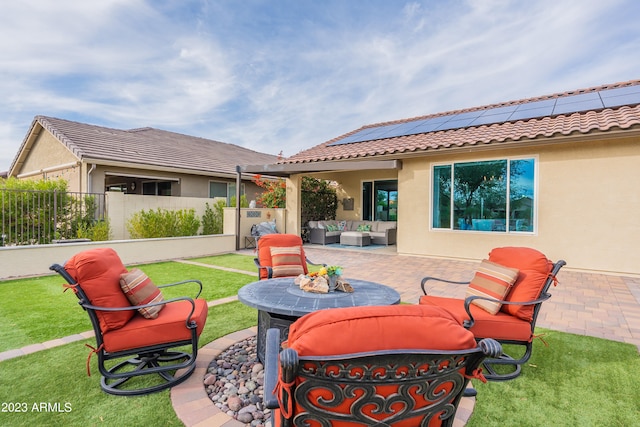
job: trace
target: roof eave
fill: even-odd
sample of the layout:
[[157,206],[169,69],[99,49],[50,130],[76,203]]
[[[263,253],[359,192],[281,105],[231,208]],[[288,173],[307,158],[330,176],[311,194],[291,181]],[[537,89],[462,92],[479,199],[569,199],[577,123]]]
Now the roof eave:
[[285,163],[258,165],[252,165],[238,166],[238,170],[243,173],[262,174],[271,176],[286,177],[297,174],[320,172],[339,172],[363,170],[398,170],[402,168],[402,164],[400,160],[345,160],[341,161],[320,161],[301,163]]

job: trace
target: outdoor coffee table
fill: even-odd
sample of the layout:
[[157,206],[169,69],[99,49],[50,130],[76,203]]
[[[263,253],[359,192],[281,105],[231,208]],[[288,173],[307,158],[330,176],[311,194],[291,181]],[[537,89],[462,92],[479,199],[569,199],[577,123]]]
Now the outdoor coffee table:
[[246,285],[238,291],[238,299],[243,303],[258,310],[258,330],[257,337],[258,355],[261,361],[264,361],[267,329],[275,327],[279,329],[281,342],[287,339],[290,325],[296,320],[306,314],[319,310],[332,308],[399,304],[401,298],[399,293],[391,287],[372,282],[353,279],[346,279],[354,289],[354,293],[348,293],[336,291],[325,294],[312,293],[303,291],[294,282],[294,278],[277,278],[254,282]]
[[371,244],[371,240],[370,235],[366,232],[354,232],[346,231],[341,233],[340,238],[340,244],[344,245],[359,246],[368,246]]

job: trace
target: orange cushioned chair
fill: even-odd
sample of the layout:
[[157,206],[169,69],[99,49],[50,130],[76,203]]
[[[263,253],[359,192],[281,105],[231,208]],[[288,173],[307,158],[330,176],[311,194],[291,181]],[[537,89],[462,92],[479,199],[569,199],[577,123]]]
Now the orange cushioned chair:
[[[431,277],[422,278],[421,286],[424,293],[420,300],[421,305],[442,307],[452,313],[457,320],[474,334],[477,340],[490,337],[504,344],[512,344],[524,347],[519,358],[503,354],[500,358],[484,360],[485,378],[492,380],[507,380],[515,378],[520,375],[522,365],[528,361],[531,355],[536,320],[542,303],[552,296],[547,292],[552,283],[556,284],[556,275],[565,263],[562,259],[553,264],[544,254],[534,249],[523,247],[505,247],[493,249],[490,253],[488,260],[483,260],[473,278],[470,282],[460,282]],[[469,284],[465,299],[450,298],[427,295],[426,283],[431,280],[459,284]]]
[[279,353],[279,330],[270,328],[267,334],[267,351],[265,361],[265,407],[276,409],[273,414],[274,426],[339,427],[361,427],[376,426],[403,427],[452,425],[459,402],[470,378],[484,379],[477,368],[486,356],[497,357],[502,351],[500,344],[492,339],[486,339],[477,344],[472,333],[461,326],[451,314],[442,308],[416,305],[395,305],[340,308],[317,311],[304,316],[291,325],[287,341],[281,345],[286,348]]
[[267,234],[260,237],[257,241],[257,258],[253,259],[258,269],[259,280],[281,277],[295,277],[301,274],[308,274],[308,269],[307,263],[314,265],[325,265],[323,264],[316,264],[308,260],[305,255],[302,240],[300,236],[292,234]]
[[[97,353],[99,370],[102,375],[101,386],[105,392],[118,395],[135,395],[151,393],[171,387],[187,379],[194,369],[198,346],[198,339],[205,325],[208,309],[206,301],[198,298],[202,290],[202,282],[191,280],[156,287],[145,274],[137,269],[127,270],[114,250],[107,248],[97,248],[78,253],[65,263],[64,267],[56,263],[49,268],[63,276],[79,299],[79,304],[87,311],[94,329],[97,347],[90,354]],[[196,298],[182,297],[164,300],[160,288],[189,283]],[[185,352],[175,349],[182,346],[190,346],[190,351]]]

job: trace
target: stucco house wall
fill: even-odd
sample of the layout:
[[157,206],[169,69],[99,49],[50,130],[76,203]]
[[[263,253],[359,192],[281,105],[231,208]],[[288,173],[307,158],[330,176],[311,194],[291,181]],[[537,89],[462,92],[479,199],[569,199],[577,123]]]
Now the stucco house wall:
[[[570,144],[471,153],[441,158],[406,159],[398,176],[399,183],[398,212],[398,252],[408,254],[471,259],[481,259],[487,256],[488,248],[500,246],[529,246],[539,249],[552,259],[565,259],[570,267],[580,269],[640,274],[640,256],[637,251],[637,243],[640,239],[640,222],[636,219],[640,204],[637,185],[640,180],[640,142],[636,137],[601,141],[580,141]],[[537,160],[537,224],[533,233],[508,233],[433,229],[431,225],[432,167],[434,163],[445,161],[485,160],[515,156],[534,156]]]
[[[362,181],[398,178],[398,221],[397,252],[409,255],[480,260],[487,257],[491,248],[503,246],[524,246],[536,248],[553,260],[564,259],[571,269],[640,275],[640,255],[637,249],[640,238],[640,190],[640,80],[635,80],[473,108],[367,125],[301,152],[274,166],[271,170],[294,175],[308,171],[317,177],[340,182],[339,198],[353,197],[354,211],[345,211],[339,206],[337,215],[338,219],[357,219],[362,213]],[[479,184],[464,179],[465,163],[534,158],[535,164],[535,196],[531,200],[529,178],[520,173],[515,175],[516,189],[522,196],[524,209],[509,205],[510,212],[494,204],[484,217],[483,199],[476,192]],[[450,166],[458,197],[465,193],[472,204],[459,203],[447,208],[451,189],[443,189],[442,228],[433,227],[433,177],[436,164]],[[516,226],[521,219],[527,230],[531,222],[527,219],[530,206],[534,213],[532,231],[506,231],[503,226]],[[545,113],[531,112],[543,104],[554,107]],[[459,222],[450,228],[446,220],[452,212]],[[483,178],[481,170],[465,169],[476,178]],[[481,227],[490,224],[496,231],[482,231]],[[441,183],[453,186],[446,174]],[[501,172],[497,179],[502,180],[508,177]],[[526,184],[526,194],[517,188]],[[496,188],[508,187],[498,182]]]

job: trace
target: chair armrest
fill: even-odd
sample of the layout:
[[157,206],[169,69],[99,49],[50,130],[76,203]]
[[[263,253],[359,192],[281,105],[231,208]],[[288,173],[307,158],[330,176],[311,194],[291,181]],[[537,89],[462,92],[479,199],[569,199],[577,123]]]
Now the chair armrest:
[[514,301],[498,300],[494,298],[479,296],[470,296],[465,298],[464,307],[470,319],[463,322],[463,326],[468,329],[474,325],[475,321],[471,313],[470,306],[472,301],[478,299],[485,300],[493,302],[498,302],[504,305],[531,305],[541,303],[545,301],[551,297],[551,294],[546,293],[541,295],[538,299],[529,301],[519,302]]
[[198,298],[202,292],[203,288],[202,282],[199,280],[194,279],[190,279],[188,280],[180,281],[178,282],[160,285],[158,285],[158,288],[170,287],[189,283],[196,283],[199,285],[199,289],[195,297],[193,298]]
[[311,261],[308,258],[304,257],[308,265],[309,264],[316,266],[320,266],[327,267],[327,264],[323,263],[315,263]]
[[468,285],[471,281],[453,281],[440,278],[427,276],[422,279],[421,284],[421,288],[425,296],[427,293],[425,287],[426,282],[430,280],[454,284],[464,284]]
[[276,387],[278,380],[278,362],[280,331],[276,328],[267,329],[265,356],[265,370],[263,403],[266,408],[274,409],[279,407],[278,400],[276,394]]
[[503,352],[501,344],[497,341],[491,338],[485,338],[479,341],[478,345],[481,349],[484,355],[491,358],[497,358],[501,356]]
[[[261,265],[258,258],[254,258],[254,263],[259,270],[260,272],[260,269],[266,269],[267,273],[267,279],[272,278],[273,274],[272,268],[269,266],[261,266]],[[259,272],[258,277],[260,280],[260,274]]]

